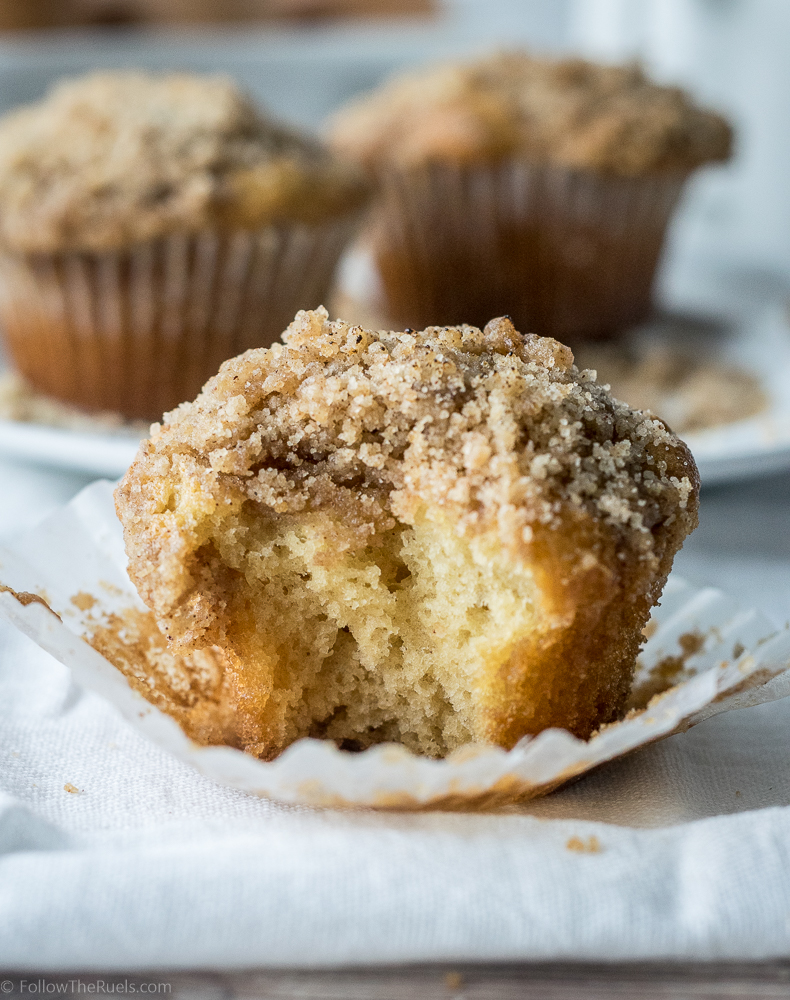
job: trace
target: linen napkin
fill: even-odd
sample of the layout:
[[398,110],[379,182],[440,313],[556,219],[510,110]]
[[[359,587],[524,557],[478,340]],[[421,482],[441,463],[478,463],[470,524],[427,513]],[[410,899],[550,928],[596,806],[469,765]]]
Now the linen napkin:
[[214,784],[145,740],[107,702],[74,686],[68,670],[7,625],[0,627],[0,966],[22,969],[123,969],[283,966],[307,967],[428,961],[683,958],[756,958],[790,955],[790,699],[729,713],[602,769],[556,794],[500,815],[350,813],[281,806]]

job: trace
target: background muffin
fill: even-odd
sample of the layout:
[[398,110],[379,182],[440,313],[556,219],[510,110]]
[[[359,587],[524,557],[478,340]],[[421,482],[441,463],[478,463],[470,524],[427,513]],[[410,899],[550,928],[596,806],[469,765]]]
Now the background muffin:
[[660,421],[614,400],[589,371],[575,369],[571,350],[551,339],[520,335],[508,319],[493,320],[482,330],[468,325],[388,334],[332,321],[323,309],[299,314],[279,344],[229,360],[196,400],[173,411],[145,444],[115,494],[133,581],[174,652],[215,656],[222,669],[185,666],[175,683],[151,673],[134,681],[146,696],[177,717],[198,742],[226,741],[267,759],[301,736],[327,737],[353,748],[394,740],[426,755],[441,756],[470,741],[511,747],[524,735],[558,725],[583,738],[620,713],[627,697],[642,633],[678,550],[697,518],[698,478],[690,452]]
[[0,125],[0,312],[10,353],[19,371],[36,389],[89,410],[117,410],[129,417],[152,418],[194,394],[224,359],[250,347],[271,343],[298,307],[321,302],[365,196],[365,186],[355,170],[339,162],[320,147],[263,116],[228,78],[185,75],[149,76],[139,73],[102,73],[59,84],[42,103],[9,114]]
[[552,61],[516,53],[501,54],[467,64],[449,64],[400,76],[340,111],[329,130],[334,148],[362,164],[379,181],[380,193],[371,227],[371,239],[387,297],[387,307],[399,321],[417,326],[466,320],[482,323],[492,314],[509,313],[521,328],[567,340],[610,334],[647,316],[652,283],[669,219],[687,176],[703,163],[727,159],[731,145],[731,129],[719,115],[697,108],[680,89],[653,85],[637,66],[602,66],[579,60]]

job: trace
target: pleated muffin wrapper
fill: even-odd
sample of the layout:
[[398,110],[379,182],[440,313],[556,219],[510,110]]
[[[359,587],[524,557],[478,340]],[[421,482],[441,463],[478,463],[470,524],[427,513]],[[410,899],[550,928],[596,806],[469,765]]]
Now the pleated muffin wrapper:
[[87,411],[116,411],[125,417],[151,420],[194,396],[225,360],[253,347],[270,346],[280,335],[300,308],[313,308],[326,300],[338,261],[358,222],[356,213],[315,224],[269,226],[258,231],[211,231],[171,234],[143,244],[116,251],[40,254],[0,253],[0,317],[11,362],[33,389]]
[[509,315],[519,330],[570,341],[610,336],[650,315],[653,281],[669,222],[687,176],[656,174],[633,178],[609,176],[552,165],[510,161],[486,166],[436,163],[408,170],[383,172],[368,235],[384,289],[384,307],[398,322],[415,328],[464,322],[482,326],[494,316]]
[[[73,671],[76,682],[110,700],[131,724],[153,742],[220,784],[292,804],[408,809],[485,809],[525,800],[545,794],[593,768],[677,732],[720,712],[781,698],[790,693],[790,630],[778,630],[757,611],[745,608],[716,589],[697,589],[671,576],[646,632],[648,638],[638,664],[631,709],[622,721],[608,725],[586,742],[554,728],[522,741],[508,752],[492,746],[470,745],[439,761],[417,756],[400,746],[386,743],[357,754],[339,750],[329,741],[301,739],[270,763],[228,747],[201,747],[190,741],[174,720],[143,699],[147,671],[162,669],[162,662],[145,664],[153,635],[161,636],[127,576],[121,528],[115,516],[111,483],[98,481],[36,528],[0,552],[0,613]],[[90,644],[107,650],[112,662]]]

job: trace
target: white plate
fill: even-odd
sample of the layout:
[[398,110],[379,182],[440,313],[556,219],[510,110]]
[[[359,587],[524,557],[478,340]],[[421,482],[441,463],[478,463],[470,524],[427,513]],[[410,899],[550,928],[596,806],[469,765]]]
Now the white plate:
[[684,435],[698,465],[702,482],[706,485],[754,477],[790,468],[790,328],[786,306],[778,304],[765,307],[750,319],[742,321],[720,342],[718,359],[731,361],[757,375],[768,398],[768,405],[764,411],[747,419]]
[[[708,485],[758,476],[790,468],[790,327],[785,309],[777,305],[763,308],[751,320],[742,322],[726,335],[712,341],[719,358],[733,361],[757,374],[770,401],[766,410],[751,418],[687,435],[686,439],[698,464],[703,484]],[[114,478],[123,474],[135,455],[140,439],[136,434],[76,431],[23,422],[0,420],[0,455],[43,465]]]
[[0,420],[0,455],[41,465],[116,479],[124,473],[133,459],[140,442],[140,436],[120,433],[90,433],[10,420]]

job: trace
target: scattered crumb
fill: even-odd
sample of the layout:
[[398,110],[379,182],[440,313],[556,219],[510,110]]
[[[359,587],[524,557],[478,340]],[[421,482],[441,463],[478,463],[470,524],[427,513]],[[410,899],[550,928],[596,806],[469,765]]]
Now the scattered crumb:
[[126,422],[120,414],[109,412],[87,414],[78,409],[35,392],[15,373],[5,372],[0,375],[0,419],[43,425],[86,433],[117,434],[130,436],[135,435],[142,436],[148,432],[148,424],[142,421]]
[[574,836],[569,839],[566,844],[566,849],[579,853],[601,853],[603,849],[598,839],[595,835],[591,835],[587,840]]
[[735,796],[737,797],[741,797],[741,792],[738,790],[735,791]]
[[597,370],[599,382],[609,383],[613,395],[636,408],[658,414],[678,433],[694,432],[744,419],[765,410],[768,401],[757,376],[734,365],[712,357],[707,349],[698,352],[683,344],[650,339],[642,343],[627,341],[573,345],[578,367]]
[[71,794],[79,794],[80,790],[77,787],[70,783],[67,783],[63,786],[65,791]]
[[677,640],[681,650],[680,654],[665,656],[652,667],[646,677],[634,685],[627,707],[629,711],[644,709],[655,696],[662,694],[680,681],[688,660],[702,649],[707,637],[696,631],[682,634]]
[[463,977],[459,972],[451,971],[446,973],[444,978],[447,989],[453,991],[461,989],[463,985]]
[[82,611],[90,611],[97,603],[97,599],[87,592],[80,591],[70,599],[72,604]]
[[658,624],[656,620],[651,618],[645,626],[642,631],[643,636],[646,640],[652,637],[656,632],[658,628]]
[[743,644],[739,642],[736,642],[733,648],[733,659],[737,659],[745,652],[745,648]]
[[679,637],[678,642],[686,659],[700,651],[705,643],[705,637],[699,631],[685,633]]

